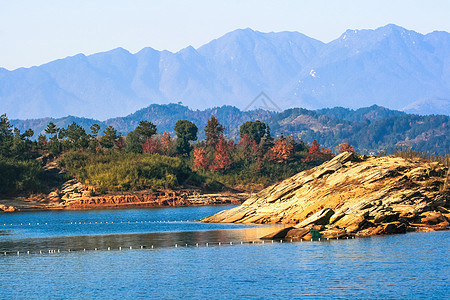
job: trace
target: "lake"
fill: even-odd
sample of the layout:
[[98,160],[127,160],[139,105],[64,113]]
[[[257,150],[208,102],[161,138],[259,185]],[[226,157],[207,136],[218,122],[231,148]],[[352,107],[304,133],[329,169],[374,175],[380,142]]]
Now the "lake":
[[0,214],[0,299],[75,299],[98,298],[116,299],[131,298],[205,298],[222,299],[269,298],[350,298],[449,299],[450,261],[449,256],[450,232],[411,233],[403,235],[315,242],[298,242],[262,241],[257,238],[274,230],[272,226],[263,226],[228,224],[205,224],[194,221],[230,207],[215,206],[209,207],[164,208],[111,210],[35,212]]

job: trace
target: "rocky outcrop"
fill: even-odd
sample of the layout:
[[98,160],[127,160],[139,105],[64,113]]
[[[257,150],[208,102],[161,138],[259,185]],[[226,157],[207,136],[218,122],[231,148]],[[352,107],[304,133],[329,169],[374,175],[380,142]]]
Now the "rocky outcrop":
[[205,222],[252,223],[260,224],[281,223],[295,225],[289,230],[283,229],[284,236],[290,238],[305,237],[305,228],[318,230],[324,238],[343,237],[351,235],[367,235],[401,233],[411,230],[440,230],[448,228],[450,215],[449,209],[450,203],[449,191],[444,189],[444,182],[448,170],[444,165],[419,159],[413,160],[390,156],[386,157],[364,156],[346,152],[315,168],[303,172],[267,188],[245,201],[241,206],[218,213],[203,220]]

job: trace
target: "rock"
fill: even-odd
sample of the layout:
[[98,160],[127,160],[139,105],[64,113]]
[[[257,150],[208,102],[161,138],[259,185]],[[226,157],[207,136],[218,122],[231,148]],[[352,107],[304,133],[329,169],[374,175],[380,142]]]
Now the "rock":
[[334,212],[331,208],[326,208],[314,214],[297,225],[294,227],[299,228],[305,227],[309,225],[325,225],[329,224],[330,219]]
[[306,228],[294,228],[290,230],[289,230],[286,235],[285,238],[288,239],[299,240],[305,236],[306,235],[310,233],[310,230]]
[[444,226],[449,219],[443,214],[447,221],[442,221],[442,217],[420,216],[423,212],[443,211],[450,209],[450,192],[437,189],[437,182],[444,182],[448,170],[444,165],[419,159],[413,160],[390,156],[385,157],[367,156],[359,156],[353,153],[343,153],[312,169],[301,172],[279,183],[266,188],[248,199],[240,206],[203,219],[204,222],[254,223],[258,224],[281,223],[293,225],[298,228],[320,225],[327,225],[320,231],[342,230],[348,234],[386,234],[406,232],[407,227],[411,230],[426,227],[435,230]]
[[[278,239],[284,239],[289,231],[293,230],[293,227],[289,227],[278,230],[277,230],[272,233],[262,237],[260,238],[263,239],[271,240]],[[307,230],[308,232],[310,231],[308,230]]]
[[404,223],[397,222],[393,222],[385,225],[381,233],[384,234],[401,234],[406,233],[407,229],[407,225]]
[[4,212],[15,212],[17,210],[16,207],[12,206],[4,205],[0,204],[0,210]]
[[437,212],[425,212],[420,215],[422,224],[432,225],[436,225],[441,223],[446,222],[448,223],[448,219],[439,211],[435,211]]

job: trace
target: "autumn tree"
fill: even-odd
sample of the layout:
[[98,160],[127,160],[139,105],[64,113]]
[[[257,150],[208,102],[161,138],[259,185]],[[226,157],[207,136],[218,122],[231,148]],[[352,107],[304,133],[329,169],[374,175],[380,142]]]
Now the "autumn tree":
[[176,122],[174,129],[176,133],[177,137],[176,144],[176,149],[178,154],[185,155],[189,153],[191,149],[190,141],[194,141],[197,140],[197,134],[198,128],[194,123],[187,120],[180,120]]
[[322,149],[316,139],[314,139],[308,152],[308,156],[307,157],[302,159],[303,162],[318,161],[324,161],[333,157],[333,155],[330,149],[322,147]]
[[213,162],[211,166],[211,168],[218,171],[222,171],[222,172],[230,168],[230,167],[232,163],[231,155],[230,151],[232,146],[232,142],[227,142],[224,137],[223,135],[220,135],[216,148]]
[[336,147],[336,151],[339,153],[348,152],[355,152],[354,147],[348,143],[346,142],[340,144],[338,145],[340,146]]
[[163,154],[168,155],[172,155],[173,153],[173,140],[169,132],[164,131],[162,135],[161,136],[161,145]]
[[279,163],[283,163],[288,161],[292,156],[293,152],[293,145],[289,144],[286,139],[282,138],[276,140],[274,146],[269,149],[266,156],[267,157],[269,161],[275,161]]
[[200,171],[205,171],[208,167],[208,159],[206,151],[204,147],[194,147],[193,156],[193,168],[195,171],[202,170]]

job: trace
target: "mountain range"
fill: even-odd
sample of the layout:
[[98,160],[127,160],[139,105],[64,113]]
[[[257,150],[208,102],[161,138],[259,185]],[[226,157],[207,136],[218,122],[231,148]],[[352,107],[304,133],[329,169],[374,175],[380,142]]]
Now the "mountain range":
[[272,109],[281,111],[293,107],[313,109],[341,106],[355,109],[376,104],[392,109],[418,114],[450,114],[450,32],[436,31],[425,35],[391,24],[374,30],[348,30],[335,40],[325,43],[296,32],[263,33],[249,29],[237,29],[196,49],[190,46],[175,53],[146,48],[134,54],[120,48],[87,56],[80,54],[29,68],[21,68],[11,71],[0,68],[0,113],[7,113],[8,117],[21,119],[51,117],[61,117],[69,115],[103,120],[119,116],[124,116],[152,104],[182,103],[192,109],[206,109],[224,105],[231,105],[243,110],[258,108],[258,101],[252,101],[263,91]]

